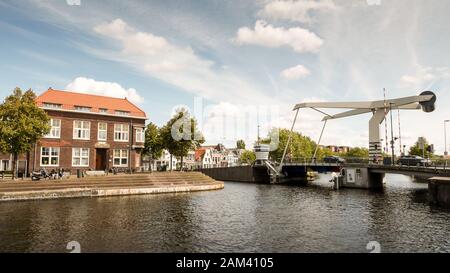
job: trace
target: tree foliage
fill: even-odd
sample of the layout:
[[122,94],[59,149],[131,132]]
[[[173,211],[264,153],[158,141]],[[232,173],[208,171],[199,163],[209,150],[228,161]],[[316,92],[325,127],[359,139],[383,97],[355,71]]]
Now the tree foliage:
[[[297,132],[292,132],[292,138],[286,154],[286,160],[292,160],[308,158],[311,159],[313,156],[316,147],[316,143],[309,138]],[[284,150],[288,141],[289,135],[291,134],[290,130],[286,129],[281,129],[275,128],[269,133],[269,137],[277,134],[273,130],[278,130],[279,141],[277,147],[272,147],[271,146],[272,150],[269,155],[272,160],[277,161],[281,161]],[[270,137],[262,141],[263,143],[270,144]]]
[[152,160],[156,158],[158,158],[162,156],[163,148],[164,150],[163,140],[161,136],[160,128],[158,128],[158,126],[153,123],[149,123],[146,128],[145,135],[145,144],[142,153],[151,157]]
[[424,151],[422,148],[420,142],[420,140],[418,139],[413,146],[410,147],[409,154],[412,155],[421,156],[425,155],[425,158],[431,158],[434,156],[433,152],[428,151],[430,147],[430,145],[426,139],[424,138],[423,137],[424,143],[423,144]]
[[236,148],[239,149],[243,149],[243,151],[246,147],[245,141],[241,139],[242,140],[237,140],[236,144]]
[[249,164],[249,165],[253,164],[256,160],[256,156],[254,152],[249,150],[244,150],[246,151],[243,151],[240,157],[240,163],[243,164]]
[[369,156],[369,150],[366,148],[354,147],[356,148],[350,148],[350,150],[348,152],[340,154],[341,156],[349,158],[368,158]]
[[0,151],[4,153],[9,153],[14,155],[13,169],[15,169],[18,154],[25,153],[31,151],[35,143],[50,131],[49,117],[46,112],[38,107],[35,102],[36,96],[33,91],[29,90],[24,93],[20,88],[16,88],[11,95],[6,98],[3,104],[0,105]]
[[162,140],[163,147],[168,150],[171,155],[176,156],[181,158],[181,167],[183,163],[183,157],[187,156],[188,152],[197,148],[205,142],[204,138],[198,127],[196,120],[192,117],[188,111],[184,109],[178,109],[174,116],[167,122],[167,124],[160,129],[160,133]]

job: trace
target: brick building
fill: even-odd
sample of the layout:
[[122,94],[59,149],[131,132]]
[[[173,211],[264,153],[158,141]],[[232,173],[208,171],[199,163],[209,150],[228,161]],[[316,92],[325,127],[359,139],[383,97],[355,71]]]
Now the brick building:
[[115,167],[120,171],[132,169],[136,170],[141,168],[141,150],[144,146],[146,113],[126,99],[116,98],[55,90],[51,88],[36,98],[37,105],[46,111],[51,118],[51,132],[39,141],[28,157],[28,171],[44,168],[48,170],[62,168],[75,173],[77,169],[88,170],[110,170]]

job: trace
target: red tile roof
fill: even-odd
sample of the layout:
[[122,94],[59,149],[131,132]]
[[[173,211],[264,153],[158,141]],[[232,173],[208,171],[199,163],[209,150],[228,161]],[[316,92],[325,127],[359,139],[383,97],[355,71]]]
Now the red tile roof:
[[107,114],[115,115],[115,110],[129,112],[129,116],[136,117],[146,117],[145,112],[126,99],[95,95],[66,91],[49,89],[37,97],[36,101],[39,107],[43,107],[44,103],[56,104],[60,104],[63,110],[75,110],[75,106],[90,107],[92,112],[99,113],[99,109],[108,109]]
[[195,155],[194,157],[196,161],[201,160],[206,151],[205,149],[198,149],[195,151]]

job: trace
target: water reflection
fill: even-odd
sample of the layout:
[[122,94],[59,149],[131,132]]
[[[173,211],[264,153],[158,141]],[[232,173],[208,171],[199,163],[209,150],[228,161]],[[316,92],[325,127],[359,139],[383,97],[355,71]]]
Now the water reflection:
[[312,184],[307,186],[277,185],[259,185],[227,182],[225,189],[220,191],[179,194],[100,198],[67,199],[47,201],[0,203],[0,252],[66,252],[66,244],[70,241],[79,241],[83,252],[236,252],[368,252],[365,248],[369,241],[380,241],[383,252],[450,252],[450,212],[430,207],[427,201],[427,185],[413,182],[408,177],[393,175],[387,177],[384,190],[376,192],[346,189],[332,192],[329,177],[323,176]]

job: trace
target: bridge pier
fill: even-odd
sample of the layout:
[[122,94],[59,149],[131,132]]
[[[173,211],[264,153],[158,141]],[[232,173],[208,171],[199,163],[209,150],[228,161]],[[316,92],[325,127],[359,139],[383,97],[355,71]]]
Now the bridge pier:
[[343,181],[342,187],[348,188],[369,189],[378,189],[383,187],[384,173],[376,173],[370,172],[369,168],[365,167],[346,167],[342,169]]
[[429,191],[429,195],[431,203],[446,208],[450,208],[450,178],[448,177],[432,177],[434,178],[430,178],[428,186]]

